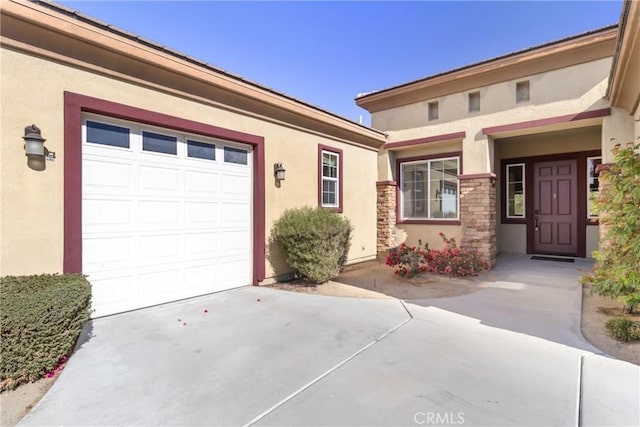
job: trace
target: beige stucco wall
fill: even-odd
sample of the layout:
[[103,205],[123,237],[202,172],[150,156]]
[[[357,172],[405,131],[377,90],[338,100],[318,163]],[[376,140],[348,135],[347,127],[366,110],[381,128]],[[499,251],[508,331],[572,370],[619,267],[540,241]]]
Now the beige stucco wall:
[[526,253],[526,224],[498,224],[497,231],[497,247],[498,253],[506,252],[507,253]]
[[[63,146],[63,92],[68,91],[260,136],[265,137],[266,211],[267,235],[257,237],[267,239],[272,224],[285,209],[306,205],[317,206],[317,146],[322,144],[342,149],[344,166],[344,215],[351,220],[355,228],[349,258],[351,262],[376,256],[376,202],[377,152],[265,120],[246,116],[107,77],[3,48],[0,60],[0,88],[2,107],[0,122],[1,189],[2,209],[0,216],[0,275],[62,272],[63,254],[63,169],[65,158]],[[46,170],[37,172],[27,167],[22,140],[24,127],[33,123],[40,127],[48,149],[57,153],[57,160],[46,163]],[[280,254],[276,253],[266,263],[266,276],[285,273],[287,269]],[[272,164],[281,161],[288,172],[280,188],[276,188],[272,175]]]
[[444,233],[448,238],[455,238],[457,244],[460,245],[462,234],[461,226],[451,225],[441,225],[403,224],[398,224],[396,228],[396,244],[406,243],[413,246],[417,245],[420,239],[423,244],[427,243],[431,249],[442,249],[444,246],[443,240],[439,235],[440,232]]
[[[631,142],[639,143],[640,141],[636,138],[640,137],[638,121],[626,111],[620,108],[612,107],[610,116],[606,117],[603,122],[602,142],[603,154],[603,163],[610,163],[614,161],[611,149],[617,144],[625,144]],[[638,117],[638,112],[635,116]]]
[[[428,126],[438,133],[448,133],[445,129],[460,130],[454,126],[447,128],[446,124],[479,119],[483,127],[534,119],[538,117],[549,117],[606,107],[606,103],[602,99],[606,91],[611,62],[611,57],[598,60],[473,89],[373,113],[372,118],[372,127],[389,132],[404,132],[411,130],[419,133],[419,127]],[[530,101],[516,104],[516,82],[530,80]],[[481,106],[479,112],[468,113],[468,93],[480,91]],[[428,102],[439,101],[439,119],[428,122]]]
[[586,258],[593,258],[592,251],[598,250],[600,238],[599,233],[599,226],[595,225],[587,225],[586,230]]
[[[485,173],[492,172],[495,167],[493,160],[493,144],[492,137],[482,134],[483,128],[566,115],[609,107],[607,101],[603,99],[606,91],[611,61],[611,57],[551,71],[423,101],[378,112],[372,113],[372,127],[388,133],[390,142],[409,140],[430,136],[447,134],[464,131],[466,136],[463,142],[464,150],[463,168],[465,174]],[[516,103],[515,94],[516,82],[530,80],[530,102]],[[481,91],[481,111],[476,113],[468,113],[468,92]],[[439,101],[439,120],[427,121],[427,104],[432,101]],[[566,127],[581,126],[575,123],[568,123]]]
[[522,136],[500,139],[495,140],[496,169],[499,169],[500,161],[502,159],[537,156],[551,154],[596,150],[600,150],[601,136],[601,126],[592,126],[587,128],[547,133]]

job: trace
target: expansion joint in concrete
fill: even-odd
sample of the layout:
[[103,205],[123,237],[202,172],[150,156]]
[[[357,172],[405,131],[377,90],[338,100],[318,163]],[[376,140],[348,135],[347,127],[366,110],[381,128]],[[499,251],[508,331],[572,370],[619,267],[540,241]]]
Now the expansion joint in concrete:
[[248,427],[253,425],[280,407],[284,405],[295,397],[311,387],[337,370],[367,350],[411,321],[413,317],[402,301],[398,300],[409,316],[409,317],[391,329],[378,336],[374,337],[374,340],[339,363],[295,391],[274,405],[258,415],[244,425],[243,427]]

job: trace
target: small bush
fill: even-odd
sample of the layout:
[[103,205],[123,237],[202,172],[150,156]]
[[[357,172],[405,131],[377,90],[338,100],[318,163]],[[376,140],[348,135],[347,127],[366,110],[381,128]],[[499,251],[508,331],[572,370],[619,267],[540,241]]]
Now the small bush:
[[616,340],[626,342],[640,340],[640,322],[634,321],[625,317],[615,317],[606,321],[605,327],[609,335]]
[[18,277],[9,276],[0,278],[0,329],[1,335],[0,390],[13,389],[20,384],[36,380],[53,370],[72,350],[83,325],[89,318],[89,309],[91,290],[90,285],[84,277],[79,275],[35,275]]
[[479,258],[477,253],[457,246],[454,238],[449,238],[443,233],[439,233],[445,244],[444,250],[430,250],[427,256],[429,271],[439,274],[446,274],[451,276],[460,277],[474,275],[491,268],[490,263],[486,262]]
[[477,253],[466,249],[458,248],[454,239],[446,237],[443,233],[439,233],[440,237],[444,240],[445,246],[443,250],[430,250],[426,244],[422,248],[422,242],[416,247],[408,246],[404,243],[391,250],[386,260],[386,264],[392,267],[396,267],[394,273],[403,277],[412,277],[421,272],[430,272],[438,274],[446,274],[450,276],[459,277],[474,275],[491,268],[490,264],[480,259]]
[[427,271],[426,256],[429,251],[428,244],[422,245],[422,241],[420,239],[417,247],[409,246],[404,243],[397,247],[390,250],[386,261],[386,265],[396,268],[394,274],[404,277],[410,278],[415,276],[416,274]]
[[300,275],[315,283],[323,283],[337,276],[347,259],[350,243],[352,228],[349,220],[336,213],[322,208],[303,207],[286,211],[279,220],[275,222],[272,232],[274,237],[281,245],[285,252],[288,264]]

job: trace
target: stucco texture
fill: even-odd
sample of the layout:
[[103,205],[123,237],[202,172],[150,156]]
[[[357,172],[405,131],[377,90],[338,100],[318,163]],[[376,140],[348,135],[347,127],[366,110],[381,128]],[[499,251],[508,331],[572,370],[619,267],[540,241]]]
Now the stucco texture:
[[[0,275],[13,275],[62,272],[63,265],[64,171],[63,93],[67,91],[220,127],[265,137],[265,217],[266,235],[254,237],[268,241],[272,223],[287,209],[306,205],[318,206],[318,166],[317,149],[320,144],[343,150],[344,214],[355,226],[349,258],[351,262],[376,256],[376,204],[377,152],[373,150],[274,121],[246,115],[202,102],[197,102],[138,84],[134,84],[27,54],[2,48],[0,62],[0,91],[2,95],[2,114],[0,118],[1,156],[2,161],[1,178],[2,205],[0,239]],[[46,163],[46,169],[42,171],[31,170],[27,165],[22,139],[24,127],[33,123],[41,129],[47,149],[56,153],[56,161]],[[288,272],[288,268],[279,252],[270,253],[267,245],[266,277]],[[278,189],[272,175],[274,162],[281,162],[286,169],[286,179]]]

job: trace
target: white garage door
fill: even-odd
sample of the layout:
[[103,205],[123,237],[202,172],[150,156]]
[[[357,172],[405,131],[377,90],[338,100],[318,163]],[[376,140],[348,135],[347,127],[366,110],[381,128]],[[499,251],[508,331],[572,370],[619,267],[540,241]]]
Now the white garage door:
[[82,202],[83,270],[92,284],[94,316],[101,316],[251,284],[252,275],[251,240],[252,160],[251,147],[218,140],[87,115],[83,120]]

